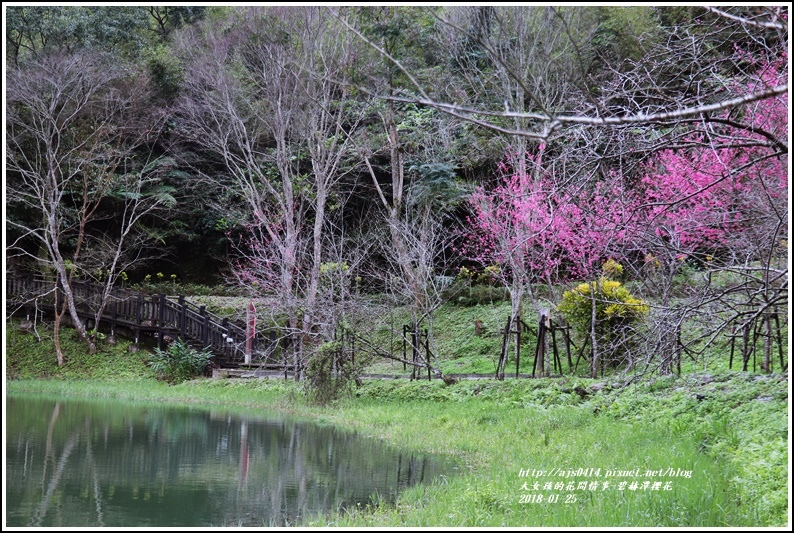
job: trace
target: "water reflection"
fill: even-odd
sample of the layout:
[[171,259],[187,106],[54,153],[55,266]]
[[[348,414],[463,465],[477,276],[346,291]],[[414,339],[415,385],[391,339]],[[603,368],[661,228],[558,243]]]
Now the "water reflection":
[[293,524],[301,518],[369,502],[376,493],[388,502],[405,486],[427,482],[451,468],[434,458],[398,452],[375,441],[333,428],[281,419],[264,419],[223,411],[148,405],[144,407],[114,402],[55,400],[18,396],[7,398],[6,486],[8,526],[65,527],[89,526],[142,527],[260,526]]

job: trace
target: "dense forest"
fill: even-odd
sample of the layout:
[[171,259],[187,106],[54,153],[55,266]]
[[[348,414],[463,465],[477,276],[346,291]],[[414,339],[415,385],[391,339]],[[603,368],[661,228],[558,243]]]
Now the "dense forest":
[[[409,314],[413,332],[426,331],[432,349],[434,312],[456,294],[501,286],[511,301],[511,324],[520,324],[525,313],[561,315],[581,342],[589,343],[591,376],[604,364],[632,369],[652,364],[662,375],[731,335],[762,346],[761,371],[770,371],[788,303],[788,10],[781,6],[705,7],[444,6],[300,7],[122,7],[6,6],[6,275],[34,272],[48,276],[64,293],[60,317],[75,313],[71,283],[86,278],[110,288],[158,278],[237,287],[268,302],[267,310],[289,344],[293,363],[299,370],[324,357],[340,326],[366,336],[374,315],[399,306]],[[96,339],[74,319],[79,335],[93,351]],[[432,350],[418,363],[440,375]],[[511,341],[508,326],[501,373]]]

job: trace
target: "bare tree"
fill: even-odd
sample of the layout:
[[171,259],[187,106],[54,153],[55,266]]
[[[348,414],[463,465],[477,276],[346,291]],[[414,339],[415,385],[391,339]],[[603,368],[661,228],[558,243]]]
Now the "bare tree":
[[[295,186],[301,172],[294,156],[297,148],[291,142],[295,110],[301,105],[295,100],[298,93],[298,82],[275,29],[254,48],[237,50],[237,34],[222,35],[206,24],[177,37],[179,49],[185,56],[188,67],[182,99],[177,110],[182,122],[181,136],[219,155],[250,209],[251,246],[246,260],[243,282],[259,285],[264,292],[277,295],[279,311],[287,315],[288,321],[285,330],[288,337],[297,332],[296,276],[301,249],[299,229],[304,219],[306,206]],[[242,75],[235,75],[235,66]]]
[[[338,83],[348,74],[353,57],[348,35],[316,8],[246,9],[236,31],[222,37],[206,24],[202,36],[183,36],[182,50],[190,65],[184,98],[179,108],[184,137],[220,155],[251,210],[250,234],[239,270],[243,284],[255,283],[266,293],[278,297],[278,312],[286,316],[285,335],[291,340],[293,364],[298,371],[306,364],[305,344],[313,342],[325,239],[329,226],[327,220],[328,203],[341,176],[352,133],[359,119],[349,114],[348,85]],[[201,39],[208,50],[197,52],[192,39]]]
[[[29,219],[9,218],[9,224],[17,237],[8,246],[9,253],[30,258],[45,271],[53,272],[56,301],[55,343],[59,365],[64,359],[59,340],[60,321],[67,309],[81,339],[92,353],[96,350],[94,342],[87,333],[78,313],[73,286],[74,275],[81,272],[84,247],[89,233],[88,226],[95,217],[100,204],[109,195],[120,166],[135,145],[126,137],[127,129],[118,123],[133,102],[121,83],[125,73],[111,65],[98,54],[83,52],[70,55],[55,54],[22,63],[19,68],[9,71],[7,78],[7,114],[6,162],[9,175],[8,202],[19,213],[27,211],[32,214]],[[58,298],[63,293],[63,308]],[[119,250],[125,246],[122,239]]]
[[141,264],[152,259],[152,252],[143,253],[152,247],[154,239],[144,228],[147,219],[163,219],[165,210],[174,207],[177,203],[174,187],[161,183],[161,174],[168,164],[161,164],[165,158],[155,158],[151,161],[146,161],[142,168],[123,173],[116,173],[106,194],[106,199],[112,199],[114,204],[113,223],[116,230],[111,234],[87,235],[85,249],[81,262],[81,271],[86,278],[95,280],[102,288],[99,298],[93,313],[93,321],[97,330],[112,296],[112,291],[123,274]]
[[299,18],[294,25],[300,36],[301,48],[298,52],[295,65],[304,74],[301,78],[301,88],[307,100],[306,105],[300,110],[298,127],[304,140],[311,166],[311,182],[313,190],[310,200],[313,209],[313,218],[311,264],[307,285],[303,318],[304,343],[311,342],[310,336],[317,326],[315,315],[319,313],[318,302],[318,293],[322,267],[324,263],[324,245],[330,228],[327,219],[328,204],[339,180],[344,176],[343,162],[352,156],[351,138],[363,116],[361,106],[356,110],[347,79],[354,60],[354,51],[349,34],[335,20],[325,16],[325,11],[317,8],[307,8],[299,12]]

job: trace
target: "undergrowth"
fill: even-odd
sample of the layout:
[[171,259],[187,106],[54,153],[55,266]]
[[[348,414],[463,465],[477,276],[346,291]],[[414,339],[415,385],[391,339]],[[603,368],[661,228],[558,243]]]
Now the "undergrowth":
[[5,343],[6,379],[52,378],[67,379],[105,379],[128,380],[152,378],[156,375],[146,364],[151,354],[145,350],[136,350],[130,341],[119,337],[112,345],[107,338],[97,343],[97,353],[92,355],[87,353],[85,345],[81,342],[73,328],[65,327],[61,329],[60,338],[62,349],[65,355],[64,365],[59,368],[53,342],[53,333],[50,326],[42,325],[37,326],[38,337],[32,333],[21,329],[16,321],[6,322]]

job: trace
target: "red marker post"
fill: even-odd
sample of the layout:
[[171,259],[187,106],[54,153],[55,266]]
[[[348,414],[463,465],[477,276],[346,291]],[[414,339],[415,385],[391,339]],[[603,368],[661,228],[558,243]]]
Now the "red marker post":
[[256,325],[256,310],[253,301],[250,301],[247,310],[247,330],[245,350],[245,364],[248,365],[250,364]]

